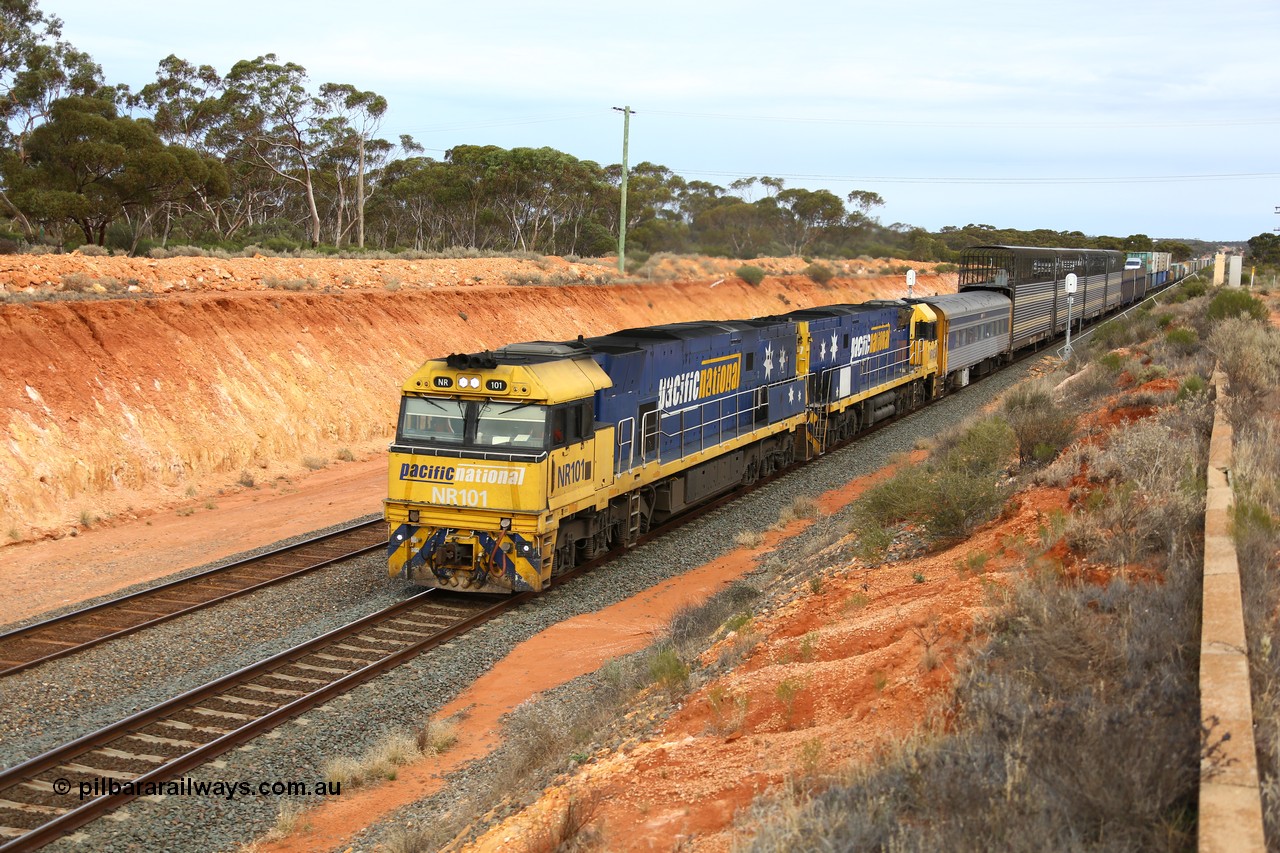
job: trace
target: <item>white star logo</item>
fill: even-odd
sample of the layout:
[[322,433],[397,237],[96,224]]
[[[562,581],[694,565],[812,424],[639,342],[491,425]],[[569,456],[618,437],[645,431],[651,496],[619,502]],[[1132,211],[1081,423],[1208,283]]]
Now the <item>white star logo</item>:
[[779,353],[779,369],[780,373],[785,374],[786,370],[787,354],[785,350],[781,350]]
[[838,340],[837,332],[833,331],[831,338],[831,344],[830,348],[834,359],[837,350],[837,338]]
[[795,390],[794,386],[789,386],[788,391],[788,397],[789,403],[794,403],[795,397]]
[[827,345],[825,340],[823,340],[820,347],[820,360],[825,361],[827,356]]
[[772,356],[772,348],[771,344],[767,344],[765,352],[765,362],[764,366],[766,379],[767,380],[771,377],[773,369]]

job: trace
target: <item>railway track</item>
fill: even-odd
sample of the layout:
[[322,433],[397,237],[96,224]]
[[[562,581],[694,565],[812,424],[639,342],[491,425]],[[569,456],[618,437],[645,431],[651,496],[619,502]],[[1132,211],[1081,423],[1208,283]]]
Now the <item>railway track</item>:
[[168,583],[0,634],[0,676],[8,675],[160,623],[228,599],[304,574],[332,563],[377,549],[386,543],[386,525],[381,519],[362,523]]
[[165,791],[160,785],[423,652],[438,645],[523,602],[532,593],[501,600],[452,597],[431,590],[169,700],[4,771],[0,771],[0,851],[34,849],[64,835],[139,796]]

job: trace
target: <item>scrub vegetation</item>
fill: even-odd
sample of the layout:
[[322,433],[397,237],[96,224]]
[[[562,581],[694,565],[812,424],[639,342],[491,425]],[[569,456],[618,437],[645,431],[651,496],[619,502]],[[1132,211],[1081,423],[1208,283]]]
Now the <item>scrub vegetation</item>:
[[[931,463],[910,469],[868,493],[859,516],[862,531],[891,530],[879,554],[890,559],[905,529],[944,539],[995,515],[1015,488],[1034,486],[1071,490],[1072,511],[1045,519],[1035,540],[1024,543],[1024,570],[1006,587],[991,585],[992,610],[973,638],[980,646],[958,673],[954,693],[919,734],[874,765],[796,781],[779,794],[765,794],[738,824],[744,849],[971,850],[1007,849],[1186,850],[1195,848],[1195,810],[1201,761],[1217,762],[1222,733],[1201,730],[1197,702],[1203,476],[1213,406],[1205,389],[1215,356],[1249,374],[1231,382],[1249,393],[1280,358],[1256,359],[1261,346],[1280,354],[1274,332],[1253,321],[1207,318],[1208,295],[1153,310],[1147,305],[1089,337],[1063,371],[1007,395],[1002,410],[942,441]],[[1255,559],[1275,574],[1278,437],[1259,429],[1246,447],[1248,503],[1236,513]],[[1280,697],[1276,650],[1268,632],[1250,638],[1274,662],[1270,674],[1255,676],[1255,689],[1273,703]],[[1280,754],[1270,739],[1269,806],[1274,814]],[[1280,603],[1280,582],[1255,604],[1258,614],[1272,614]],[[1180,335],[1170,341],[1162,328],[1186,329],[1195,337]],[[1226,340],[1241,352],[1234,361]],[[1280,719],[1273,704],[1268,719]]]

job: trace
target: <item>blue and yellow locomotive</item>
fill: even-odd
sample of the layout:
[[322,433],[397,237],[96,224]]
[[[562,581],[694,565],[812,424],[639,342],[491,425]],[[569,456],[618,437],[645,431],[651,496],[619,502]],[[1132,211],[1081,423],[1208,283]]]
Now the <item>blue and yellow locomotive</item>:
[[532,342],[428,361],[404,384],[396,437],[392,445],[385,516],[390,525],[389,572],[421,585],[481,592],[542,591],[556,574],[619,545],[632,545],[656,523],[786,465],[818,454],[877,422],[913,408],[1000,367],[1018,349],[1037,346],[1066,330],[1062,282],[1070,271],[1080,280],[1081,314],[1090,319],[1140,299],[1147,281],[1125,271],[1121,252],[991,246],[965,250],[957,294],[812,308],[761,319],[655,325],[572,342]]
[[936,368],[936,344],[919,333],[936,319],[928,305],[889,304],[842,306],[754,320],[682,323],[632,329],[578,341],[513,344],[497,350],[427,361],[404,385],[396,438],[392,446],[386,517],[391,526],[389,571],[421,585],[485,592],[542,590],[555,574],[615,546],[633,543],[656,523],[744,483],[748,483],[925,398]]

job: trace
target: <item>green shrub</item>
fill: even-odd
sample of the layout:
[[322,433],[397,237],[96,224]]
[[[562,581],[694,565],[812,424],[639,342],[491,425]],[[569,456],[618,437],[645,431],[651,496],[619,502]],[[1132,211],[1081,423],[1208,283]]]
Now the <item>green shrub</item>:
[[1206,313],[1209,320],[1218,321],[1231,317],[1242,317],[1262,322],[1268,318],[1269,314],[1265,305],[1247,292],[1236,288],[1229,288],[1220,291],[1211,301]]
[[831,268],[823,264],[814,262],[808,265],[803,273],[816,283],[821,285],[827,283],[834,277],[835,273]]
[[1199,337],[1194,330],[1186,328],[1173,328],[1166,331],[1165,341],[1174,351],[1182,355],[1189,355],[1197,350],[1199,343]]
[[1180,402],[1198,394],[1204,391],[1207,386],[1205,380],[1198,375],[1193,374],[1187,377],[1183,382],[1178,392],[1176,400]]
[[1195,298],[1205,295],[1208,290],[1208,285],[1201,277],[1196,277],[1186,282],[1180,286],[1177,292],[1184,300]]
[[274,236],[263,240],[261,245],[265,248],[278,252],[290,252],[298,250],[301,246],[299,242],[280,236]]
[[858,502],[852,531],[858,536],[854,548],[856,555],[870,563],[883,559],[893,538],[888,529],[903,521],[915,522],[932,538],[950,538],[961,534],[994,516],[1004,504],[1010,486],[1005,481],[1004,472],[1012,457],[1016,442],[1013,430],[1001,417],[989,417],[972,424],[943,440],[931,463],[903,468],[891,478],[869,489]]
[[1133,342],[1134,336],[1128,319],[1119,317],[1105,323],[1098,327],[1093,336],[1093,341],[1098,345],[1107,349],[1112,349],[1125,346]]
[[1036,462],[1042,463],[1050,461],[1070,442],[1074,428],[1074,419],[1057,405],[1048,387],[1040,384],[1027,384],[1016,387],[1005,398],[1003,404],[1004,414],[1016,438],[1020,463],[1025,464]]
[[674,649],[668,648],[659,651],[650,659],[649,672],[653,680],[656,684],[672,693],[678,692],[687,684],[689,676],[689,668],[680,657]]
[[1125,357],[1118,353],[1112,352],[1108,352],[1097,359],[1097,363],[1108,372],[1112,374],[1119,374],[1125,369],[1126,363]]
[[1002,473],[1008,466],[1015,448],[1016,437],[1007,421],[999,417],[988,417],[977,421],[960,430],[956,438],[947,437],[938,445],[942,468],[954,468],[975,477],[985,477]]
[[764,270],[758,267],[751,265],[741,265],[734,273],[744,281],[754,286],[758,286],[763,280],[766,274]]

